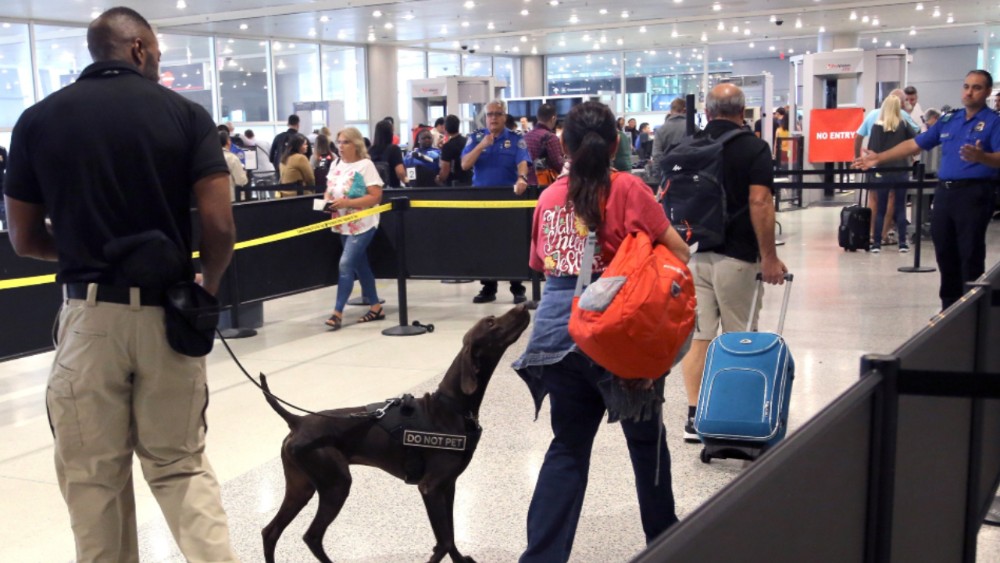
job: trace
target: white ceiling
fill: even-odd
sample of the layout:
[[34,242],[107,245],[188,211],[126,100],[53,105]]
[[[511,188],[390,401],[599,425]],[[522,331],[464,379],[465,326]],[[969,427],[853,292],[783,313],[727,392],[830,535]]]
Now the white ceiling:
[[[736,0],[560,0],[557,5],[549,0],[475,0],[469,9],[466,0],[377,1],[373,0],[186,0],[187,6],[180,10],[174,0],[137,0],[127,3],[157,25],[162,33],[196,33],[364,44],[371,43],[460,51],[462,46],[491,54],[558,54],[605,51],[671,51],[707,46],[710,61],[766,58],[817,50],[818,36],[840,34],[856,36],[861,47],[905,45],[912,49],[946,45],[980,44],[1000,23],[1000,0],[949,0],[923,3],[909,0],[878,0],[871,2],[840,0],[763,0],[752,2]],[[93,0],[5,0],[0,5],[0,20],[41,20],[83,24],[111,4]],[[853,11],[858,19],[848,19]]]

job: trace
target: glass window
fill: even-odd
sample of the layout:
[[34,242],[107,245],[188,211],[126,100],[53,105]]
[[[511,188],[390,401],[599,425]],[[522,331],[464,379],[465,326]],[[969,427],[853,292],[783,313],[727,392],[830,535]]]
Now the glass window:
[[547,93],[553,95],[596,94],[600,91],[611,91],[619,94],[621,87],[620,55],[611,53],[605,54],[590,54],[555,56],[547,57],[546,71]]
[[269,67],[266,41],[216,38],[216,67],[218,74],[219,102],[219,112],[218,121],[246,122],[251,121],[270,121],[268,102],[269,97],[268,80]]
[[322,46],[323,94],[323,100],[340,100],[344,102],[346,120],[366,120],[368,115],[365,61],[365,49],[358,47]]
[[428,77],[431,78],[445,76],[456,76],[460,74],[460,55],[456,53],[429,52],[428,57]]
[[[8,24],[10,27],[0,27],[0,128],[12,127],[21,113],[34,102],[33,81],[31,66],[27,24]],[[0,140],[0,145],[4,146],[8,145]]]
[[318,47],[316,44],[300,43],[285,43],[274,40],[272,47],[274,82],[276,97],[276,112],[279,119],[294,112],[294,103],[321,101]]
[[507,98],[519,96],[521,91],[521,83],[520,58],[502,57],[494,57],[494,76],[500,81],[504,81],[507,85],[503,91],[503,97]]
[[479,77],[492,76],[492,57],[487,55],[462,54],[463,64],[462,74],[465,76],[475,76]]
[[[422,51],[399,49],[397,53],[397,77],[399,122],[397,128],[397,132],[409,131],[410,125],[412,105],[410,91],[409,80],[427,78],[426,59],[426,53]],[[406,139],[407,135],[400,134],[401,140]],[[380,120],[383,116],[377,116]]]
[[163,34],[159,39],[161,53],[160,72],[161,76],[160,80],[161,84],[205,108],[209,114],[214,116],[213,99],[215,88],[211,64],[211,38],[207,37]]
[[41,86],[39,98],[43,98],[56,91],[74,82],[84,68],[90,64],[92,60],[86,45],[86,28],[37,25],[35,29],[38,74]]

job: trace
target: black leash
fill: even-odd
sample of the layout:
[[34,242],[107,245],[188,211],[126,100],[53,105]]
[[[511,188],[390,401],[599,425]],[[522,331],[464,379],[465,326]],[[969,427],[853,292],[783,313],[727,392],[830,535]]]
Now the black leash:
[[[300,407],[285,400],[266,389],[256,380],[251,376],[239,360],[217,327],[216,333],[229,354],[245,376],[252,383],[267,396],[295,410],[308,414],[337,419],[347,418],[345,417],[332,415],[316,412]],[[260,377],[264,377],[264,373],[260,373]]]

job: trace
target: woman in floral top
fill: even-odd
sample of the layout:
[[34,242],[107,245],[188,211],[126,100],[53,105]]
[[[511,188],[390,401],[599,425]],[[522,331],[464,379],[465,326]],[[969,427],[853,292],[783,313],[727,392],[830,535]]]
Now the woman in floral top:
[[[362,135],[358,129],[350,127],[338,132],[336,141],[340,151],[341,158],[329,172],[324,198],[328,203],[327,209],[331,210],[333,218],[351,214],[377,205],[381,200],[383,183],[367,152]],[[343,250],[339,265],[339,276],[335,308],[326,323],[332,330],[339,330],[342,326],[343,310],[352,291],[355,277],[360,281],[364,300],[371,305],[370,310],[357,322],[368,322],[385,319],[385,315],[376,290],[375,280],[366,252],[379,226],[379,215],[376,214],[332,227],[333,231],[341,235]]]

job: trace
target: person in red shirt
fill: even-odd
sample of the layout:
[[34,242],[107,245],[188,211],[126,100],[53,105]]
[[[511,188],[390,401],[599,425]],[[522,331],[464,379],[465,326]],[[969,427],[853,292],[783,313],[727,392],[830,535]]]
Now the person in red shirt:
[[[597,276],[604,270],[627,235],[641,231],[686,262],[690,258],[688,247],[673,228],[647,186],[635,176],[611,171],[610,161],[619,146],[614,114],[602,103],[588,102],[575,106],[567,116],[562,139],[571,161],[569,175],[558,179],[542,193],[534,214],[529,265],[547,275],[544,292],[535,316],[533,330],[524,354],[513,365],[533,394],[537,410],[547,394],[550,399],[553,439],[541,468],[527,517],[528,545],[519,562],[561,562],[568,561],[587,483],[592,443],[606,411],[611,421],[620,420],[632,461],[641,519],[647,543],[677,522],[671,484],[670,463],[661,416],[651,416],[662,399],[663,380],[637,380],[627,385],[577,350],[567,330],[577,275]],[[581,264],[589,229],[597,232],[600,250],[591,264]]]

